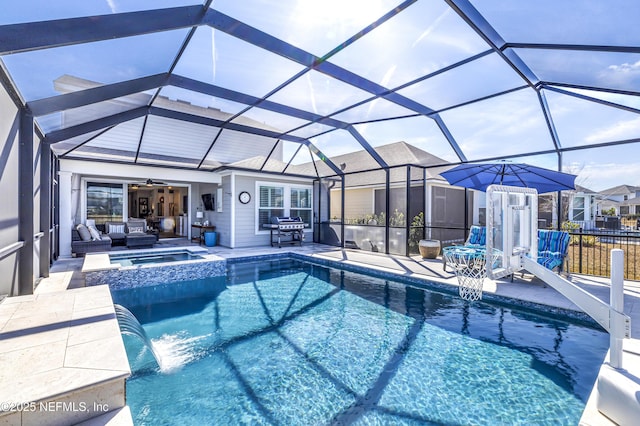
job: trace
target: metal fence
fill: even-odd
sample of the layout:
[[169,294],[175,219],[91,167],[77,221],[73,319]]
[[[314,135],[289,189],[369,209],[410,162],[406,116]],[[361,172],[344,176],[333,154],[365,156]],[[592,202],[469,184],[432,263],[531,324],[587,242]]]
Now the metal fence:
[[[608,230],[586,230],[578,229],[569,232],[571,239],[568,256],[569,272],[573,273],[606,277],[610,276],[610,251],[616,247],[624,251],[625,279],[640,281],[640,231]],[[407,251],[404,244],[408,245],[408,254],[413,255],[418,254],[418,241],[423,238],[440,240],[443,248],[454,243],[463,243],[469,231],[463,227],[450,227],[427,226],[423,227],[410,227],[409,232],[408,244],[406,242],[406,231],[402,228],[390,228],[389,235],[389,253],[405,255]],[[386,243],[384,227],[369,225],[344,225],[345,246],[351,248],[358,248],[363,250],[385,252]],[[329,244],[340,245],[340,223],[335,223],[330,226],[335,228],[332,233],[333,239],[320,241]]]
[[610,276],[610,251],[615,248],[622,249],[624,253],[625,279],[630,280],[640,280],[640,232],[636,231],[610,230],[579,230],[569,232],[571,239],[569,250],[569,272],[574,273],[601,276]]

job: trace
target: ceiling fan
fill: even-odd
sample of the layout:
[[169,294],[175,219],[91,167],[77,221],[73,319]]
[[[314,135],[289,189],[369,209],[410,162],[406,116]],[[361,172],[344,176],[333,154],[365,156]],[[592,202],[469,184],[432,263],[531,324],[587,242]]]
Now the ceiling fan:
[[145,186],[150,187],[157,185],[163,186],[168,184],[164,182],[151,179],[147,179],[147,180],[143,182],[143,181],[131,184],[132,189],[136,189],[141,186]]

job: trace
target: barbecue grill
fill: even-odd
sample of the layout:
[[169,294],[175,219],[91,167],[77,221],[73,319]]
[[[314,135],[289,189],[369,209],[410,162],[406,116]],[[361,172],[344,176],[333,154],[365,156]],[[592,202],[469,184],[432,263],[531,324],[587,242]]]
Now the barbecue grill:
[[301,245],[304,238],[304,234],[303,230],[306,225],[303,221],[301,217],[282,217],[272,216],[270,224],[265,224],[262,226],[270,230],[270,243],[272,247],[276,242],[280,248],[282,243],[288,243],[293,244],[297,243]]

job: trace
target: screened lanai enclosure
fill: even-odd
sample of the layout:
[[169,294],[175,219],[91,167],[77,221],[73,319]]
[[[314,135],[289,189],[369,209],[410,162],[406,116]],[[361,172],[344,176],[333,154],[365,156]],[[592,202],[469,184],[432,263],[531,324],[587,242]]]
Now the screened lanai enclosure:
[[[169,181],[179,171],[208,172],[201,182],[220,182],[220,196],[235,195],[236,184],[225,187],[225,176],[262,176],[256,180],[301,182],[312,188],[312,201],[293,190],[280,200],[260,197],[249,227],[258,235],[265,212],[284,215],[293,213],[305,216],[315,241],[387,253],[406,254],[414,252],[419,238],[461,239],[469,225],[483,221],[481,196],[446,184],[438,173],[460,163],[506,159],[578,174],[577,184],[597,186],[621,184],[639,166],[640,138],[640,2],[628,0],[506,2],[498,0],[280,0],[207,0],[90,0],[28,0],[6,3],[0,16],[0,75],[3,87],[2,149],[2,189],[18,206],[8,209],[0,236],[3,247],[15,244],[22,271],[40,257],[40,272],[47,273],[43,259],[54,257],[60,249],[60,173],[71,162],[152,168]],[[237,208],[224,200],[218,212]],[[241,239],[233,234],[226,242],[232,247]]]

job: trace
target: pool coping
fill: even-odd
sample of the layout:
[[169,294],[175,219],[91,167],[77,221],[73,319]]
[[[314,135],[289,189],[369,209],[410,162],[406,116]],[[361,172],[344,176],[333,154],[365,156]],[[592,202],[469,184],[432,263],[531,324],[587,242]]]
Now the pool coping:
[[[140,265],[124,266],[118,263],[112,264],[110,260],[110,255],[114,254],[116,255],[120,252],[107,252],[105,253],[90,253],[85,255],[81,271],[84,273],[104,270],[123,269],[132,269],[145,267],[147,265]],[[186,247],[172,247],[152,249],[140,249],[123,251],[122,254],[131,255],[182,252],[188,252],[193,255],[198,255],[209,260],[215,258],[216,260],[223,259],[218,256],[214,255],[208,253],[207,249],[200,247],[184,246]],[[192,259],[187,262],[196,262],[204,259]],[[176,264],[187,261],[170,262]]]
[[130,374],[129,364],[116,317],[110,292],[107,285],[48,293],[7,298],[0,305],[0,357],[9,364],[4,374],[0,373],[3,385],[0,391],[0,401],[4,404],[0,412],[0,423],[16,424],[74,424],[125,406],[125,380]]

